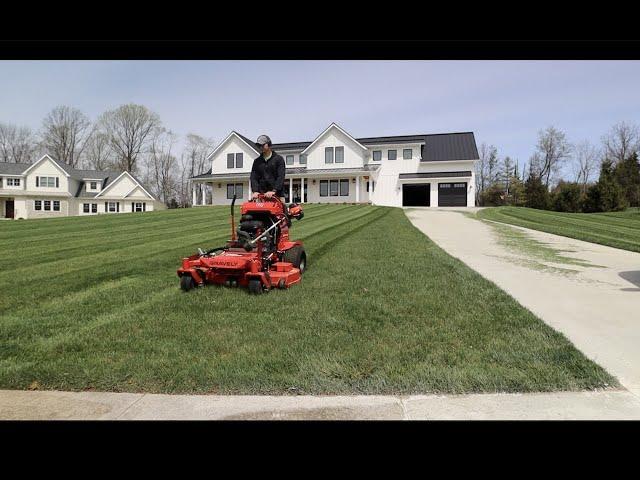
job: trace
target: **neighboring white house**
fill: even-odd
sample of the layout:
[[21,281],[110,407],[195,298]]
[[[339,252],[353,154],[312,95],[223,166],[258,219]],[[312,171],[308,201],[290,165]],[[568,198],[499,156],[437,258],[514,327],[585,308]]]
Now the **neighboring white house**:
[[118,213],[151,211],[160,206],[160,202],[151,195],[136,178],[127,172],[106,172],[75,169],[65,164],[57,162],[48,155],[45,155],[33,164],[0,162],[0,217],[5,218],[37,218],[63,216],[94,215],[104,213]]
[[[362,203],[391,206],[475,206],[475,163],[479,157],[473,132],[361,138],[356,139],[333,122],[312,142],[281,143],[273,144],[272,148],[286,160],[285,195],[287,202]],[[241,199],[247,200],[251,196],[249,179],[253,161],[259,154],[253,141],[233,130],[209,156],[211,168],[207,173],[192,177],[194,188],[192,193],[194,205],[228,204],[234,193]]]

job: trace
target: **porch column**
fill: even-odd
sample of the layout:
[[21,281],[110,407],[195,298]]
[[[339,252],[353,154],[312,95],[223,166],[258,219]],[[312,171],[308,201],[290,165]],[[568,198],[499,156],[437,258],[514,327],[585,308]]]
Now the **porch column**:
[[356,176],[356,203],[359,203],[360,183],[360,177],[358,176]]
[[252,196],[251,183],[250,179],[249,178],[248,187],[248,196],[249,194],[248,199],[250,200]]
[[196,206],[196,185],[197,184],[193,183],[192,188],[192,206]]
[[292,178],[289,178],[289,203],[292,203],[293,201],[293,191],[292,187],[293,183],[292,182]]
[[205,185],[203,182],[201,185],[201,196],[202,194],[201,205],[204,206],[205,204]]
[[301,202],[299,203],[304,203],[305,188],[304,186],[305,178],[303,177],[301,177]]

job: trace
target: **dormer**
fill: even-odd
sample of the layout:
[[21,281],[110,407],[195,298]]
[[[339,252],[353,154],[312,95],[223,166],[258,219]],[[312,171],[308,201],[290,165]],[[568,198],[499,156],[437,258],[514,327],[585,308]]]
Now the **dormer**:
[[99,179],[83,178],[83,180],[85,184],[85,188],[86,192],[91,193],[98,193],[102,188],[102,184],[103,180]]
[[300,153],[306,156],[307,165],[309,169],[358,168],[363,166],[368,149],[343,129],[333,122],[329,127],[322,132],[313,142]]

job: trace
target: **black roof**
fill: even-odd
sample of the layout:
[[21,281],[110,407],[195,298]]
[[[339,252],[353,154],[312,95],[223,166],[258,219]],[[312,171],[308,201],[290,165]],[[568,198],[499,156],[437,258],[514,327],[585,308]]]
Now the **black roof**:
[[432,172],[410,173],[399,173],[399,179],[409,179],[430,178],[453,177],[470,177],[473,173],[470,171],[451,171],[447,172]]
[[[359,138],[355,139],[360,143],[367,146],[373,146],[377,144],[420,143],[424,144],[421,149],[422,157],[422,161],[470,160],[478,158],[478,152],[473,132],[461,132],[457,133],[427,134],[392,136]],[[284,150],[305,149],[313,142],[291,142],[287,143],[272,144],[274,149]]]

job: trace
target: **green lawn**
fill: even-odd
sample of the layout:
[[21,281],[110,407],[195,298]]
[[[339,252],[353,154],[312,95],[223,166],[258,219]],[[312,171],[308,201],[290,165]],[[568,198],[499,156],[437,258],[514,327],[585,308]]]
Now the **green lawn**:
[[308,254],[308,268],[301,285],[255,297],[242,290],[211,286],[186,293],[180,290],[175,272],[182,258],[198,248],[217,246],[228,237],[228,206],[105,216],[0,222],[0,388],[184,393],[265,394],[439,393],[541,391],[589,389],[617,385],[617,381],[498,288],[443,251],[411,225],[400,209],[362,205],[305,205],[305,219],[293,224],[292,237],[304,240]]
[[623,212],[601,213],[565,213],[533,209],[521,207],[495,207],[482,209],[476,214],[478,218],[506,223],[595,243],[632,251],[640,252],[640,211],[636,209],[630,209]]

